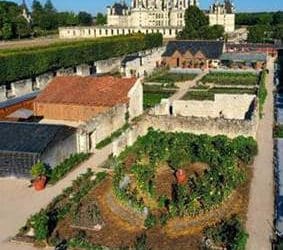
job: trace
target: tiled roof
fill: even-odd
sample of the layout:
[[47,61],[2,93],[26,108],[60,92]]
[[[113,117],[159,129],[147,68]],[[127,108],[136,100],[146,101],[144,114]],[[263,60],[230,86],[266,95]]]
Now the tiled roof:
[[99,106],[112,107],[118,104],[124,103],[128,103],[128,93],[132,87],[133,87],[137,80],[136,78],[116,78],[111,76],[93,77],[67,76],[62,77],[56,77],[45,89],[37,98],[34,102],[41,103],[66,104],[80,105],[85,106]]
[[221,56],[222,52],[223,54],[224,42],[220,41],[198,41],[184,40],[181,40],[177,41],[171,41],[167,43],[166,50],[162,56],[164,57],[168,57],[172,56],[175,52],[175,51],[179,51],[181,54],[185,54],[188,50],[193,55],[194,55],[199,51],[201,51],[207,58],[212,59],[217,59]]
[[51,144],[64,139],[74,133],[75,133],[75,129],[70,127],[58,125],[50,125],[34,123],[3,122],[0,122],[0,151],[15,152],[21,152],[38,154],[44,152],[47,147]]

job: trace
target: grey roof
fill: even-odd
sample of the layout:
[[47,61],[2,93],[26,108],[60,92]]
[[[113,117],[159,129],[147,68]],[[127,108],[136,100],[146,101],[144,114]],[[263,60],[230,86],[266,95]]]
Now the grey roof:
[[276,216],[277,214],[276,228],[282,235],[283,233],[283,139],[278,139],[277,142],[277,173],[278,181],[277,186],[278,184],[277,201],[277,211]]
[[220,41],[198,41],[184,40],[180,40],[178,41],[169,41],[166,47],[166,51],[164,52],[162,56],[164,57],[168,57],[172,56],[175,52],[175,51],[179,51],[182,54],[184,54],[188,51],[194,55],[199,51],[201,51],[207,58],[212,59],[219,59],[223,52],[224,44],[224,42]]
[[242,62],[265,62],[267,61],[267,57],[266,54],[262,53],[223,53],[220,58],[220,60],[225,61]]
[[34,91],[34,92],[18,97],[12,98],[2,102],[0,102],[0,108],[3,108],[11,106],[22,102],[25,101],[35,98],[40,92],[41,91]]
[[40,154],[44,152],[48,146],[66,138],[75,132],[75,129],[67,126],[56,125],[52,125],[33,123],[7,122],[0,122],[0,151],[15,152],[23,152],[27,153]]

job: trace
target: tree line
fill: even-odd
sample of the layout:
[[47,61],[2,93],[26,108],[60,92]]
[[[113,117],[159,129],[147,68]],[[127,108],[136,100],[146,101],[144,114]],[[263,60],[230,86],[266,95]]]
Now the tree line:
[[[41,36],[51,34],[58,33],[58,27],[65,26],[88,26],[94,24],[94,17],[89,13],[82,11],[77,14],[73,12],[58,12],[50,0],[47,0],[43,5],[39,0],[33,0],[30,12],[26,6],[20,5],[13,2],[5,1],[0,1],[0,40],[18,39],[37,36]],[[99,12],[96,17],[96,25],[102,25],[106,23],[106,16]],[[23,15],[25,9],[27,15]]]
[[273,41],[273,39],[283,40],[283,11],[276,12],[272,12],[250,13],[238,13],[236,16],[236,26],[248,26],[249,35],[248,36],[248,42],[254,42],[261,43],[266,42]]

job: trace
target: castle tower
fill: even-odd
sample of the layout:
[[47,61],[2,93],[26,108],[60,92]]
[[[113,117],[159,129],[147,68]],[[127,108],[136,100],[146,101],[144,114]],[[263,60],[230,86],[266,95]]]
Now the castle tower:
[[199,7],[199,0],[189,0],[189,6],[195,6]]

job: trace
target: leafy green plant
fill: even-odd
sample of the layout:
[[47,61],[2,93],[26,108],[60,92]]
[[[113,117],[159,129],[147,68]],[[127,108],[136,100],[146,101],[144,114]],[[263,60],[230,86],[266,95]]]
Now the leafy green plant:
[[266,87],[265,81],[266,83],[266,78],[267,72],[265,70],[261,72],[259,87],[258,95],[259,101],[259,108],[260,116],[262,119],[264,106],[268,93]]
[[144,222],[144,226],[147,228],[151,228],[155,226],[156,225],[158,221],[156,216],[150,213],[149,213],[147,217]]
[[43,164],[45,163],[39,162],[37,163],[36,164],[32,166],[31,171],[31,175],[35,178],[41,176],[45,176],[47,173],[47,169],[45,165]]
[[283,125],[277,125],[274,129],[274,137],[277,138],[283,138]]
[[49,231],[48,226],[49,222],[49,218],[47,214],[44,210],[42,210],[37,214],[36,214],[32,217],[31,222],[30,222],[34,230],[35,235],[35,239],[39,241],[42,241],[47,239],[49,235]]
[[79,154],[74,154],[69,157],[69,158],[65,160],[49,172],[49,182],[50,184],[54,184],[58,182],[61,179],[68,173],[76,167],[81,163],[88,159],[90,156],[90,154],[82,153],[77,153]]
[[147,237],[145,233],[144,233],[140,236],[138,236],[135,242],[134,247],[135,250],[150,250],[150,249],[147,245]]
[[239,218],[235,217],[232,217],[231,219],[222,222],[215,227],[211,228],[208,228],[205,232],[206,237],[207,237],[213,240],[216,245],[220,245],[223,246],[223,244],[229,250],[245,250],[246,242],[247,244],[248,235],[243,226]]
[[124,126],[119,129],[115,131],[108,137],[103,140],[96,145],[96,149],[101,149],[113,142],[114,140],[120,136],[129,128],[130,128],[129,122],[128,124],[127,122]]

